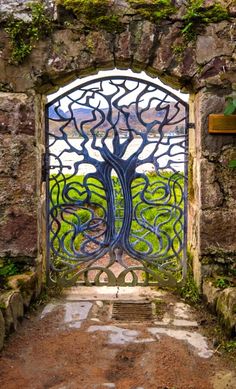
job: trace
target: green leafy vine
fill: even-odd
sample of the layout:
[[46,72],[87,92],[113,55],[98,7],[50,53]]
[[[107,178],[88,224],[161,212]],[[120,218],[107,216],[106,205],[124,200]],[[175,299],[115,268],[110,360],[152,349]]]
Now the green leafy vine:
[[41,2],[36,3],[29,3],[31,21],[15,20],[12,16],[8,19],[5,31],[9,34],[12,49],[11,56],[11,61],[16,64],[22,63],[26,57],[30,54],[36,42],[40,39],[50,34],[52,30],[52,21],[47,12],[43,3]]

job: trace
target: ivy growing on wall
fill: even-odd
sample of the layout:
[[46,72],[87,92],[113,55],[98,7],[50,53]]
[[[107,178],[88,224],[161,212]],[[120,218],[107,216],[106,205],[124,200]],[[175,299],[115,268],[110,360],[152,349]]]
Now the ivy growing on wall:
[[12,17],[8,18],[7,24],[5,30],[9,35],[12,48],[11,57],[12,62],[19,64],[23,62],[26,57],[30,54],[36,42],[40,39],[50,34],[52,30],[52,22],[49,16],[46,11],[43,3],[41,1],[37,3],[29,3],[29,6],[31,19],[30,21],[16,20]]
[[[29,3],[31,21],[16,20],[12,17],[7,21],[6,30],[10,38],[12,50],[11,57],[12,62],[19,64],[30,54],[37,41],[52,33],[53,23],[46,10],[43,1],[35,3]],[[109,0],[56,0],[56,3],[72,13],[80,21],[82,26],[89,29],[96,28],[105,30],[111,33],[124,31],[125,26],[120,19],[120,16],[112,13]],[[188,0],[185,13],[182,17],[183,26],[181,30],[181,34],[184,38],[186,42],[194,41],[203,28],[210,23],[215,23],[229,19],[229,14],[227,9],[217,2],[207,7],[204,6],[204,0]],[[154,23],[158,23],[162,20],[167,20],[179,10],[175,7],[173,0],[127,0],[127,2],[134,10],[134,12],[141,15],[143,19],[149,20]],[[185,46],[179,45],[178,48],[172,49],[180,59]]]

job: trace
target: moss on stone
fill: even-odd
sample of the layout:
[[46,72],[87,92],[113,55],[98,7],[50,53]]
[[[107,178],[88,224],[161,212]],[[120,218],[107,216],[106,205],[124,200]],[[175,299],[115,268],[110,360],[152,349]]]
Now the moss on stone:
[[[204,4],[204,0],[189,0],[186,7],[186,11],[182,19],[183,23],[182,34],[188,42],[196,39],[195,38],[204,25],[211,23],[217,23],[224,20],[228,20],[230,16],[228,10],[219,3],[217,2],[207,8]],[[128,0],[128,2],[132,7],[136,9],[136,12],[146,19],[156,23],[161,20],[168,19],[169,17],[177,12],[177,9],[174,5],[172,0],[155,0],[151,1],[147,0]],[[181,54],[179,52],[175,54]]]
[[174,6],[172,0],[155,0],[151,1],[137,0],[128,0],[128,2],[132,7],[136,9],[137,13],[149,20],[155,22],[157,22],[161,20],[169,18],[169,16],[176,12],[177,10]]
[[109,5],[109,0],[57,0],[57,4],[61,5],[66,9],[73,12],[77,17],[81,16],[82,14],[87,16],[89,18],[96,18],[102,15],[106,15]]
[[188,172],[188,198],[190,202],[194,200],[194,192],[193,175],[193,166],[194,160],[193,162],[193,157],[190,153],[189,155]]
[[211,23],[217,23],[221,21],[229,19],[229,14],[226,8],[221,5],[221,4],[217,2],[211,6],[206,8],[204,5],[204,0],[189,0],[188,5],[186,9],[186,12],[182,19],[184,24],[183,23],[182,33],[187,41],[191,41],[196,39],[197,34],[201,31],[202,27]]
[[125,29],[120,21],[118,15],[110,14],[109,0],[57,0],[57,4],[63,6],[67,10],[73,12],[77,19],[81,19],[83,16],[83,21],[87,27],[97,27],[105,30],[111,33],[114,32],[119,32]]
[[28,269],[28,267],[25,263],[19,262],[18,262],[14,259],[6,257],[7,258],[1,258],[0,261],[0,291],[2,290],[6,290],[10,289],[8,282],[9,278],[9,277],[22,274],[23,273]]
[[35,42],[44,37],[48,35],[52,30],[52,22],[42,2],[36,3],[29,3],[30,11],[31,21],[27,22],[20,20],[16,20],[12,17],[8,18],[7,24],[5,30],[8,34],[10,38],[12,48],[11,57],[11,61],[17,64],[22,63],[26,57],[30,54],[34,46]]

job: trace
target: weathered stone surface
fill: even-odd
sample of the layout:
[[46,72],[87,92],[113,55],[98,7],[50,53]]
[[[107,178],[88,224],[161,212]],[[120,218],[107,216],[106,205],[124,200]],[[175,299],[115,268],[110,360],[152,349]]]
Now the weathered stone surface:
[[28,213],[27,210],[21,208],[11,207],[7,211],[2,219],[0,223],[0,256],[27,257],[32,257],[34,258],[37,254],[37,220],[36,209],[33,213]]
[[227,92],[221,91],[223,95],[219,95],[215,92],[209,92],[203,88],[195,97],[195,121],[196,129],[196,146],[199,150],[201,152],[206,155],[211,155],[214,153],[219,155],[224,146],[231,145],[234,147],[236,146],[236,137],[229,135],[215,135],[209,134],[208,129],[208,122],[209,114],[216,113],[222,113],[224,109],[225,105],[225,99],[228,94]]
[[165,27],[159,37],[160,42],[157,46],[157,48],[152,65],[152,67],[158,71],[158,73],[162,73],[166,71],[170,66],[171,64],[174,59],[174,53],[173,49],[175,41],[180,38],[179,37],[180,26],[177,24],[178,25],[174,25],[170,28],[171,27]]
[[[221,23],[208,26],[204,32],[204,35],[198,36],[196,46],[196,59],[198,64],[204,64],[210,61],[214,58],[221,56],[231,56],[234,50],[234,43],[230,39],[230,24],[225,21],[221,22]],[[224,34],[220,36],[219,35],[222,31]]]
[[[33,136],[24,134],[19,135],[15,134],[7,135],[0,134],[0,212],[1,216],[0,221],[0,255],[27,256],[36,256],[37,236],[36,181],[36,155],[35,140]],[[15,115],[9,112],[9,131],[15,131],[14,123],[10,117]],[[20,118],[18,122],[20,122],[21,114],[19,109]],[[10,99],[10,105],[13,100]],[[22,128],[24,128],[22,119]],[[16,121],[15,119],[17,129],[17,120]]]
[[21,274],[9,277],[8,280],[8,286],[13,289],[15,290],[19,290],[21,294],[23,301],[23,303],[26,308],[29,307],[30,302],[33,296],[35,295],[36,287],[37,276],[35,272],[30,273],[22,274]]
[[199,73],[199,87],[200,85],[204,86],[204,84],[211,85],[211,86],[218,85],[222,85],[222,79],[224,70],[226,66],[226,59],[217,57],[215,58],[214,58],[204,65]]
[[[29,14],[29,3],[38,3],[38,0],[31,0],[30,2],[27,0],[0,0],[0,21],[4,21],[8,19],[9,15],[14,15],[14,18],[27,22],[31,20],[31,18]],[[49,0],[45,0],[43,1],[48,11],[52,11],[52,3],[55,1]]]
[[6,93],[0,93],[0,134],[5,134],[10,133],[13,135],[20,134],[35,135],[35,126],[34,105],[34,101],[32,97],[28,97],[26,94]]
[[28,165],[36,160],[34,140],[32,137],[22,136],[24,135],[8,136],[0,135],[0,151],[1,155],[0,164],[0,176],[5,177],[9,177],[20,178],[23,172],[23,175],[28,169],[34,174],[36,166]]
[[206,280],[203,281],[203,286],[202,291],[203,297],[207,303],[208,306],[213,310],[215,310],[218,297],[221,295],[219,294],[223,291],[221,289],[214,286],[212,281]]
[[126,31],[116,36],[115,45],[115,65],[120,68],[126,67],[130,67],[132,62],[132,53],[133,53],[131,45],[131,41],[132,35],[130,31]]
[[5,323],[1,310],[0,311],[0,352],[2,348],[4,343],[5,333]]
[[220,248],[227,252],[236,250],[236,242],[235,238],[236,234],[236,209],[229,210],[221,208],[223,209],[208,210],[204,210],[201,214],[200,225],[200,234],[201,238],[200,245],[200,253],[203,255],[211,252]]
[[142,66],[143,68],[149,62],[152,51],[152,50],[156,36],[157,30],[156,26],[148,21],[146,21],[141,23],[139,28],[136,32],[135,37],[135,41],[136,49],[134,55],[134,62],[136,62]]
[[235,160],[236,160],[236,147],[227,146],[223,150],[219,158],[220,169],[218,169],[218,179],[222,188],[223,188],[224,194],[224,199],[226,203],[229,208],[235,208],[236,206],[236,169],[230,168],[229,165],[230,161]]
[[10,291],[9,292],[5,292],[0,295],[0,304],[4,318],[6,331],[8,334],[12,329],[16,330],[17,328],[19,318],[20,320],[23,316],[23,301],[20,292]]
[[221,192],[219,183],[217,181],[216,169],[216,165],[212,162],[208,162],[206,159],[202,159],[200,163],[201,181],[201,207],[202,209],[206,209],[218,207],[222,205],[224,199],[223,196],[222,192]]
[[236,333],[236,288],[230,287],[232,288],[227,288],[222,291],[217,301],[217,307],[216,305],[217,312],[221,318],[221,322],[225,327],[228,332],[229,335],[235,335]]

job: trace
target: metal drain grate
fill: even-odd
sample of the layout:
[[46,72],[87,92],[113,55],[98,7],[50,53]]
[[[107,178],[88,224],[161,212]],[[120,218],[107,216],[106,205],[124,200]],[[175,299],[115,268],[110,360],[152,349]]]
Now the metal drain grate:
[[122,302],[118,301],[113,303],[112,316],[113,319],[121,321],[133,321],[140,322],[150,320],[154,319],[153,318],[153,310],[152,303],[150,302]]

